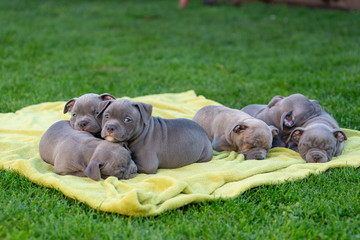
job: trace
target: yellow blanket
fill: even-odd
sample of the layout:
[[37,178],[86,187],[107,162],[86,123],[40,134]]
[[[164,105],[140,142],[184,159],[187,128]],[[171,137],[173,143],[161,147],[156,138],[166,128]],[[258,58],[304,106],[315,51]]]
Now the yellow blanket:
[[[113,177],[97,182],[90,179],[72,176],[61,176],[54,173],[53,166],[42,161],[39,156],[38,149],[38,144],[42,135],[50,125],[57,121],[70,118],[70,116],[62,114],[65,102],[53,102],[30,106],[13,113],[0,114],[0,168],[15,170],[35,183],[60,190],[64,195],[85,203],[94,208],[109,212],[113,212],[128,215],[139,215],[143,216],[158,215],[165,211],[177,208],[193,202],[198,202],[208,200],[234,198],[245,191],[256,186],[281,183],[285,181],[304,178],[311,173],[318,174],[330,168],[347,167],[360,167],[360,132],[344,129],[348,137],[343,154],[327,163],[317,164],[306,163],[296,152],[283,148],[276,148],[271,150],[266,160],[244,160],[243,155],[232,152],[214,152],[214,157],[212,161],[205,163],[198,163],[177,169],[166,170],[162,169],[153,175],[139,174],[134,178],[129,180],[118,180]],[[176,118],[180,117],[191,119],[201,107],[218,103],[197,95],[192,91],[175,94],[162,94],[133,98],[133,100],[146,102],[154,106],[153,115],[168,118]]]

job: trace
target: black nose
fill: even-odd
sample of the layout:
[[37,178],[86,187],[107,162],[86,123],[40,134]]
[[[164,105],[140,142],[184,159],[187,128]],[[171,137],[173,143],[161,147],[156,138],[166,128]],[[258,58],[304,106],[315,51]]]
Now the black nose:
[[255,157],[256,160],[262,160],[266,158],[264,156],[260,154],[256,154]]
[[108,125],[106,128],[109,133],[111,133],[115,131],[116,129],[117,128],[113,125]]
[[320,160],[322,159],[320,158],[322,158],[320,154],[315,154],[312,156],[314,161],[317,162]]
[[84,128],[88,125],[89,122],[87,121],[81,121],[78,123],[79,127]]

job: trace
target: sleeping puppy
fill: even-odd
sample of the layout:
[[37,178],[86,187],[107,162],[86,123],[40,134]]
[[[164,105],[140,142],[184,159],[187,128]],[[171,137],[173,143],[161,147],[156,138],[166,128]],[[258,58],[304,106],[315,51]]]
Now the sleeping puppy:
[[111,142],[128,142],[131,151],[133,159],[137,166],[139,172],[151,174],[156,173],[158,168],[177,168],[197,162],[206,162],[211,160],[213,155],[211,144],[203,128],[196,123],[188,119],[165,119],[152,116],[152,105],[149,104],[122,99],[123,100],[109,101],[100,105],[104,106],[98,115],[102,115],[102,126],[101,137]]
[[273,138],[277,135],[278,129],[272,126],[269,127],[266,123],[261,120],[252,117],[243,111],[221,106],[207,106],[200,109],[195,115],[193,119],[197,123],[204,128],[212,144],[213,148],[217,151],[235,151],[244,154],[245,159],[265,159],[268,152],[271,147]]
[[106,178],[110,176],[114,176],[120,179],[127,179],[135,177],[137,171],[137,167],[131,158],[130,151],[124,143],[112,143],[95,137],[87,131],[79,131],[72,128],[69,121],[65,120],[54,123],[45,133],[40,140],[39,147],[39,152],[42,159],[46,162],[53,165],[56,173],[62,175],[71,175],[83,177],[88,177],[94,180],[99,181],[101,177]]
[[322,114],[308,121],[300,127],[295,128],[291,133],[288,141],[290,141],[296,144],[297,148],[296,150],[300,153],[302,157],[306,162],[315,163],[320,163],[327,162],[331,160],[333,156],[338,156],[341,154],[344,147],[344,142],[347,138],[346,134],[340,129],[335,119],[323,110],[322,109]]
[[77,98],[73,98],[66,103],[63,111],[64,113],[71,112],[71,116],[70,123],[73,128],[77,130],[89,132],[95,135],[99,135],[101,130],[101,123],[98,118],[95,117],[98,113],[97,109],[100,103],[104,101],[113,100],[116,98],[109,94],[105,93],[100,95],[90,93],[92,94],[86,94],[81,96]]
[[256,118],[262,120],[269,125],[272,125],[279,129],[280,131],[273,143],[273,147],[286,147],[293,148],[293,145],[286,145],[286,143],[290,134],[294,128],[301,126],[308,120],[321,114],[322,109],[319,103],[315,100],[310,100],[301,94],[294,94],[287,97],[279,96],[273,97],[271,101],[266,105],[261,105],[255,104],[249,105],[241,109],[243,111]]

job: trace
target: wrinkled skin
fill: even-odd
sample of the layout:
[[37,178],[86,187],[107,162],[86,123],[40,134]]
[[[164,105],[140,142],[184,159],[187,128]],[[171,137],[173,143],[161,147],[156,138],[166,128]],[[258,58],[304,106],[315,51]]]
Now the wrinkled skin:
[[162,168],[170,169],[182,167],[197,162],[206,162],[211,160],[213,155],[211,144],[204,130],[196,123],[188,119],[165,119],[157,117],[152,117],[152,105],[123,99],[101,104],[102,109],[99,114],[102,115],[102,129],[101,136],[108,141],[113,142],[119,142],[124,141],[128,142],[131,151],[133,159],[137,166],[139,172],[151,174],[156,173],[157,169]]
[[96,117],[98,114],[98,108],[100,103],[106,101],[113,100],[116,98],[109,94],[105,93],[100,95],[96,94],[86,94],[81,96],[77,98],[73,98],[66,103],[64,109],[63,113],[71,112],[71,116],[70,123],[73,128],[77,130],[84,131],[88,132],[94,135],[99,135],[101,128],[101,119]]
[[255,104],[249,105],[241,109],[243,111],[254,117],[262,120],[269,125],[273,125],[280,130],[278,136],[274,139],[272,147],[287,147],[293,149],[295,145],[288,141],[290,133],[297,127],[301,126],[309,120],[315,117],[320,115],[322,110],[320,104],[315,100],[310,100],[301,94],[294,94],[287,97],[280,96],[276,96],[272,98],[268,105],[263,105]]
[[335,120],[329,115],[324,111],[321,115],[309,121],[301,127],[296,128],[290,135],[291,142],[295,144],[294,150],[299,152],[305,161],[311,163],[322,163],[330,161],[334,157],[338,156],[341,154],[344,147],[344,142],[347,138],[346,134],[339,128]]
[[268,152],[271,147],[273,138],[278,133],[278,129],[272,126],[269,126],[264,122],[258,119],[254,118],[242,111],[221,106],[206,106],[199,110],[192,119],[204,128],[212,144],[213,148],[217,151],[235,151],[244,155],[245,159],[256,159],[258,160],[265,159]]
[[130,151],[125,143],[113,143],[97,138],[88,132],[84,131],[79,131],[72,128],[69,121],[65,120],[54,123],[44,134],[41,139],[39,145],[39,152],[42,159],[46,162],[53,165],[56,173],[62,175],[71,175],[83,177],[88,177],[94,180],[98,181],[102,178],[106,178],[110,176],[114,176],[120,179],[126,179],[135,177],[137,170],[136,164],[132,161]]

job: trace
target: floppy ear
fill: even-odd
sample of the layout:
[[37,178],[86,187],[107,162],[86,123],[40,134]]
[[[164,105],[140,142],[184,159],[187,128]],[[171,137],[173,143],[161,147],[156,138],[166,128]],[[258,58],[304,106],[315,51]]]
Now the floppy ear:
[[232,132],[239,134],[245,131],[248,127],[248,125],[244,122],[240,122],[236,123],[231,129],[231,133]]
[[75,103],[78,98],[74,98],[70,100],[65,104],[63,112],[64,114],[68,112],[72,112],[71,111]]
[[101,163],[100,163],[96,161],[91,161],[89,165],[87,167],[84,172],[86,176],[92,179],[92,180],[99,181],[101,178],[101,173],[100,171]]
[[320,114],[322,110],[322,109],[318,101],[316,100],[310,100],[310,101],[314,107],[314,112]]
[[339,142],[343,142],[343,141],[347,140],[347,136],[346,135],[342,130],[338,129],[333,132],[334,136]]
[[270,108],[273,107],[276,103],[285,98],[282,96],[276,96],[272,98],[268,104],[269,109]]
[[269,127],[271,131],[272,135],[273,138],[277,136],[279,133],[279,132],[278,128],[277,128],[272,125],[269,126]]
[[138,108],[140,112],[141,117],[143,121],[146,125],[149,124],[152,113],[152,108],[154,107],[150,104],[140,102],[136,102],[132,105]]
[[99,119],[103,113],[110,104],[116,100],[111,100],[109,101],[104,101],[100,103],[97,109],[98,109],[96,116],[96,118],[98,118]]
[[125,179],[129,179],[135,177],[138,169],[136,165],[133,161],[134,160],[130,160],[130,163],[127,168],[123,175],[124,180]]
[[299,128],[295,128],[291,133],[289,137],[289,141],[290,139],[297,144],[299,143],[301,137],[305,130],[304,128],[298,127]]
[[116,100],[116,98],[110,94],[106,93],[104,93],[100,95],[100,97],[103,101]]
[[283,127],[284,125],[288,127],[293,127],[295,125],[295,121],[292,111],[290,112],[285,112],[281,115],[280,124],[281,130],[283,130]]

